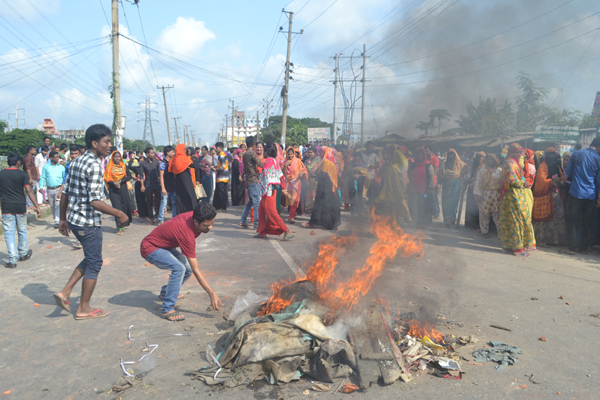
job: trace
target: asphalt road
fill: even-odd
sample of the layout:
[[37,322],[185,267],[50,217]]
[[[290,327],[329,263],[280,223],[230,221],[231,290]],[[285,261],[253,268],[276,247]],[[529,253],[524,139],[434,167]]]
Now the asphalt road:
[[[250,290],[268,296],[271,282],[294,276],[296,265],[304,265],[315,256],[318,241],[329,237],[333,233],[316,229],[316,235],[296,224],[293,228],[295,238],[289,242],[253,239],[253,231],[237,228],[241,207],[233,207],[226,213],[219,213],[212,232],[197,239],[198,259],[210,283],[226,305],[221,311],[210,311],[208,297],[192,277],[181,290],[187,296],[177,304],[187,320],[177,324],[160,319],[159,287],[166,282],[168,273],[148,265],[139,255],[139,242],[153,228],[136,220],[123,236],[117,236],[112,218],[104,218],[104,264],[91,305],[111,311],[107,318],[82,322],[56,307],[51,294],[61,289],[82,257],[82,251],[71,249],[72,238],[61,237],[47,218],[30,226],[29,239],[34,256],[15,270],[0,268],[0,348],[0,393],[11,390],[6,399],[188,399],[211,396],[235,399],[252,399],[318,397],[488,399],[600,398],[598,337],[600,305],[598,254],[571,257],[557,254],[556,249],[541,251],[526,259],[500,253],[495,239],[484,239],[465,229],[448,229],[438,222],[424,234],[425,254],[422,259],[398,257],[388,265],[363,303],[369,303],[376,294],[387,299],[395,310],[410,311],[440,323],[442,334],[475,335],[480,342],[459,352],[470,359],[470,353],[492,339],[522,348],[517,364],[495,373],[493,362],[480,366],[463,363],[465,374],[460,382],[424,375],[414,382],[372,387],[365,393],[302,393],[312,385],[309,379],[278,387],[261,383],[223,391],[213,390],[186,374],[204,365],[203,356],[208,342],[230,326],[225,320],[236,298]],[[370,245],[375,241],[364,222],[352,221],[346,213],[338,234],[360,233],[358,243],[341,261],[341,275],[348,274],[367,258]],[[136,373],[145,372],[145,377],[123,393],[110,392],[123,374],[119,361],[135,361],[144,355],[145,342],[159,347],[141,363],[132,367]],[[3,240],[0,244],[0,262],[8,258]],[[73,310],[77,307],[79,287],[71,297]],[[507,327],[511,332],[492,328],[490,323]],[[533,383],[525,376],[533,374]],[[548,342],[537,340],[544,335]]]

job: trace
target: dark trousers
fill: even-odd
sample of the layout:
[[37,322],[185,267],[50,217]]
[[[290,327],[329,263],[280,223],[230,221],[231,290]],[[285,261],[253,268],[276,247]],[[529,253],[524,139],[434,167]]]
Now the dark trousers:
[[228,205],[228,189],[227,191],[228,183],[226,182],[216,182],[216,184],[213,202],[213,206],[218,210],[226,210]]
[[148,214],[148,218],[153,219],[154,217],[154,213],[158,214],[160,206],[161,198],[161,192],[159,189],[153,190],[146,188],[145,193],[145,197],[147,206]]
[[566,218],[567,240],[569,250],[574,251],[578,250],[582,252],[587,250],[590,241],[593,222],[593,216],[595,204],[595,200],[579,199],[574,197],[570,194],[567,194],[565,203],[566,207],[565,214]]
[[201,182],[206,193],[207,197],[202,198],[202,202],[207,203],[209,203],[213,193],[213,183],[212,179],[213,179],[212,175],[206,175],[206,174],[202,172],[202,179],[201,177],[202,182]]
[[98,275],[103,264],[102,251],[102,242],[103,236],[101,227],[97,226],[93,227],[81,227],[69,223],[69,228],[76,238],[81,244],[83,248],[84,258],[77,267],[84,272],[83,279],[97,279]]
[[121,226],[118,221],[118,218],[115,217],[115,221],[117,229],[129,225],[132,220],[132,208],[130,202],[130,197],[127,188],[126,184],[122,184],[120,188],[116,190],[114,189],[109,190],[109,198],[111,202],[113,208],[124,212],[129,218],[129,222]]

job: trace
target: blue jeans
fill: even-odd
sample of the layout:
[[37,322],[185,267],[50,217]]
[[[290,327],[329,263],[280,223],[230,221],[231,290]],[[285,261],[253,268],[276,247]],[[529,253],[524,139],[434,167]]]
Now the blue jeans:
[[159,208],[158,222],[163,222],[168,199],[172,200],[171,201],[172,209],[172,218],[176,216],[176,193],[177,192],[173,191],[171,192],[167,192],[167,195],[163,195],[161,192],[161,202]]
[[[16,264],[18,257],[26,257],[28,250],[27,223],[27,214],[2,214],[2,222],[5,240],[9,256],[9,263]],[[17,257],[17,247],[15,239],[15,226],[18,234],[18,255]]]
[[80,242],[83,248],[84,258],[76,268],[84,271],[83,279],[97,279],[99,273],[103,263],[102,252],[102,243],[103,237],[101,227],[81,227],[69,223],[69,227],[78,241]]
[[203,198],[202,197],[202,202],[206,203],[210,203],[211,195],[212,197],[213,187],[213,179],[212,174],[207,176],[203,171],[202,174],[201,182],[206,193],[207,197]]
[[254,229],[258,229],[258,217],[260,198],[260,183],[255,183],[250,185],[247,189],[248,193],[248,201],[246,204],[242,215],[240,221],[241,224],[245,224],[249,213],[252,208],[254,208]]
[[160,269],[171,270],[169,278],[168,284],[162,287],[160,294],[163,298],[162,313],[165,314],[173,310],[182,285],[185,283],[192,274],[191,267],[186,263],[186,259],[180,252],[175,249],[165,250],[167,249],[157,249],[148,256],[146,260]]

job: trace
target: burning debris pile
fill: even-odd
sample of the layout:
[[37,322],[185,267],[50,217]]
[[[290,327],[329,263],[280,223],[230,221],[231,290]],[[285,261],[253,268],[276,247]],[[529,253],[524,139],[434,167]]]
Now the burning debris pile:
[[370,232],[377,238],[364,264],[345,281],[336,276],[336,269],[344,252],[357,240],[357,235],[335,236],[320,244],[317,257],[308,267],[305,274],[299,273],[295,279],[271,284],[272,295],[266,302],[249,306],[247,310],[237,310],[233,329],[213,346],[209,344],[206,357],[211,366],[197,371],[194,375],[211,385],[220,384],[226,387],[233,387],[264,378],[272,384],[286,383],[305,375],[321,382],[331,383],[342,379],[349,383],[340,390],[365,389],[382,378],[384,384],[389,384],[400,378],[407,383],[430,365],[435,365],[443,371],[460,371],[460,365],[451,358],[452,348],[432,325],[418,323],[413,313],[403,314],[395,318],[375,304],[360,310],[356,305],[368,293],[385,266],[399,254],[403,257],[423,256],[422,238],[405,233],[387,218],[373,214]]

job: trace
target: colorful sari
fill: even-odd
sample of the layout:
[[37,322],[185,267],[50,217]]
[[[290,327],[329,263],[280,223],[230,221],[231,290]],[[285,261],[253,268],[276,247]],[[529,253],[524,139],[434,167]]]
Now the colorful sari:
[[508,251],[512,251],[516,254],[526,254],[526,249],[535,248],[535,237],[533,227],[531,223],[531,217],[527,203],[524,184],[526,182],[517,158],[524,149],[519,145],[515,143],[510,145],[507,157],[503,164],[503,195],[500,208],[500,220],[498,228],[498,241],[503,250]]
[[438,175],[443,180],[442,187],[442,209],[444,221],[447,224],[455,224],[457,215],[462,186],[461,177],[468,170],[468,166],[463,162],[460,159],[457,153],[454,149],[449,149],[448,154],[453,153],[455,157],[451,166],[448,160],[446,160],[439,170]]
[[503,175],[502,168],[499,167],[499,161],[495,155],[491,154],[485,157],[492,157],[496,162],[496,167],[490,169],[486,164],[478,171],[473,192],[474,196],[480,197],[478,206],[479,212],[479,226],[481,233],[485,235],[489,233],[490,216],[492,217],[497,228],[500,220],[501,191],[503,187]]
[[411,221],[411,218],[407,200],[407,189],[408,181],[407,177],[408,165],[408,160],[400,149],[396,149],[391,157],[390,166],[385,177],[382,188],[376,201],[376,207],[381,209],[384,214],[392,216],[394,222],[399,225],[400,222]]
[[278,212],[278,205],[280,204],[281,188],[285,186],[282,179],[283,175],[277,161],[273,158],[269,157],[265,161],[261,172],[259,178],[261,200],[259,207],[259,220],[257,232],[261,237],[268,235],[281,235],[289,230],[281,218]]
[[305,166],[308,174],[308,192],[306,197],[305,210],[307,213],[311,211],[314,204],[316,194],[317,184],[317,174],[321,164],[322,160],[320,157],[317,156],[313,159],[308,159]]
[[[557,151],[553,148],[548,148],[545,153],[544,160],[540,163],[536,174],[535,183],[532,190],[534,199],[532,218],[536,240],[540,245],[545,244],[564,245],[566,236],[566,227],[563,203],[560,193],[559,188],[565,181],[564,173],[560,167],[561,159]],[[561,177],[561,184],[557,184],[551,180],[554,176]]]
[[412,219],[421,227],[426,227],[431,225],[437,199],[434,192],[431,196],[426,195],[428,191],[433,191],[435,187],[435,173],[433,165],[427,159],[424,149],[420,148],[416,152],[422,152],[424,161],[421,162],[413,161],[410,167],[408,191],[409,207]]
[[295,157],[291,160],[285,160],[283,171],[285,178],[285,182],[289,195],[286,201],[286,206],[297,207],[299,202],[301,189],[301,178],[307,175],[307,169],[299,158]]

